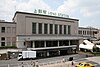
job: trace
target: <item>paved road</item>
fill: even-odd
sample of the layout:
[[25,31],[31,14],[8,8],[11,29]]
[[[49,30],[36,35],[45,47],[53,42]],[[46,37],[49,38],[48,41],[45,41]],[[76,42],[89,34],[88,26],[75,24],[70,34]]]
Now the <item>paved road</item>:
[[[0,67],[2,66],[3,67],[7,67],[7,65],[9,66],[10,65],[10,67],[11,67],[12,64],[12,67],[20,65],[22,65],[22,61],[24,65],[29,65],[33,62],[38,61],[40,63],[47,63],[52,62],[59,61],[63,59],[68,60],[69,57],[73,57],[75,59],[83,58],[87,56],[83,55],[76,54],[74,55],[70,55],[57,57],[47,58],[42,59],[30,60],[21,61],[17,61],[17,59],[4,60],[0,60]],[[8,64],[9,64],[9,65],[8,65]]]
[[[47,58],[42,59],[30,60],[21,61],[17,61],[17,59],[4,60],[0,60],[0,67],[8,67],[6,66],[13,67],[19,67],[17,66],[22,67],[22,65],[24,65],[24,67],[31,67],[32,62],[36,62],[37,61],[42,64],[43,63],[47,64],[52,62],[52,64],[53,64],[58,61],[62,61],[60,60],[64,59],[68,62],[69,57],[73,57],[75,62],[77,62],[77,63],[81,61],[84,61],[92,63],[96,65],[96,67],[100,67],[100,65],[95,62],[91,62],[95,60],[96,61],[95,59],[97,59],[97,62],[100,61],[100,58],[99,60],[96,58],[93,59],[92,57],[92,60],[88,59],[83,59],[86,58],[86,55],[82,55],[76,54],[74,55],[70,55],[57,57]],[[22,63],[23,61],[23,64]],[[8,64],[9,64],[9,65],[8,66]]]

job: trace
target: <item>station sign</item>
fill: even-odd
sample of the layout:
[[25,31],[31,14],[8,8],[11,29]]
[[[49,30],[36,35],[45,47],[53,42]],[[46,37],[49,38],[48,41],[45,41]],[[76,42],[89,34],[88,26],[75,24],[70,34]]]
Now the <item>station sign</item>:
[[39,14],[52,16],[62,17],[66,18],[70,17],[66,14],[65,14],[54,12],[49,11],[40,9],[35,9],[34,12],[35,14]]

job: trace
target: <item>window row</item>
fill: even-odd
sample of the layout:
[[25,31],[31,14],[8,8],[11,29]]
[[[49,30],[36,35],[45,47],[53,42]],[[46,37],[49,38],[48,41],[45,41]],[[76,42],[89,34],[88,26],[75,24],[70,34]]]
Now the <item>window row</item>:
[[92,31],[83,31],[79,30],[79,34],[86,35],[93,35],[95,33]]
[[13,41],[16,42],[16,37],[1,37],[1,41],[5,41],[5,38],[7,42]]
[[16,33],[16,28],[14,27],[1,27],[1,33]]
[[1,42],[1,46],[0,44],[1,48],[3,46],[15,46],[16,44],[16,42]]
[[52,24],[48,24],[44,23],[46,24],[40,23],[32,23],[32,34],[70,34],[71,30],[71,26],[70,25],[66,25]]

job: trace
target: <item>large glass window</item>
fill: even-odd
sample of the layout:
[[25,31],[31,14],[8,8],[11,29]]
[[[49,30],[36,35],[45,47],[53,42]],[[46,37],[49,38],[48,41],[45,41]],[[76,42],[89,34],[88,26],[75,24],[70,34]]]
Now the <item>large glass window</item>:
[[1,32],[4,33],[5,33],[5,27],[1,27]]
[[53,24],[50,24],[50,34],[53,34]]
[[62,34],[62,25],[59,25],[59,34]]
[[68,26],[64,25],[64,34],[67,34],[67,27]]
[[39,23],[38,28],[39,34],[42,34],[42,23]]
[[44,24],[44,34],[47,34],[48,32],[48,24]]
[[68,25],[68,34],[71,34],[71,27],[72,26]]
[[59,25],[55,24],[55,34],[59,33],[58,32],[58,26]]
[[32,33],[35,34],[36,34],[36,23],[32,23]]
[[37,48],[44,47],[44,41],[35,41],[35,48]]

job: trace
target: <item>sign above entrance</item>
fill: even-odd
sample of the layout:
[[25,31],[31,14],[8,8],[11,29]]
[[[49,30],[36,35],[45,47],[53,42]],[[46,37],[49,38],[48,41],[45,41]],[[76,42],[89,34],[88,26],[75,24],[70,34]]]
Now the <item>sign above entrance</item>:
[[68,18],[69,16],[65,14],[53,12],[45,10],[39,9],[35,9],[34,12],[36,14],[48,15],[53,16],[61,17]]

